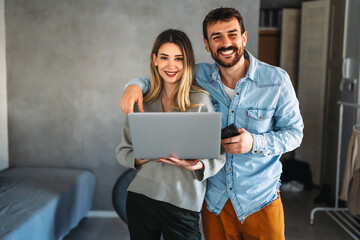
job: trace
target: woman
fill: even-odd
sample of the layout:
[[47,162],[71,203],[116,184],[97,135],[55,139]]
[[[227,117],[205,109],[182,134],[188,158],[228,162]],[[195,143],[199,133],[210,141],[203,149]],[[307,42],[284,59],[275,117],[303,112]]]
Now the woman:
[[[164,238],[173,240],[180,239],[201,239],[198,222],[199,215],[206,191],[206,178],[216,174],[223,166],[226,158],[218,159],[206,159],[188,160],[173,158],[152,160],[146,159],[134,159],[128,119],[124,123],[122,140],[116,151],[116,157],[121,165],[139,170],[128,189],[128,195],[126,207],[128,224],[131,239],[135,240],[154,239],[159,239],[162,233]],[[144,98],[143,108],[145,112],[169,112],[173,111],[190,112],[213,112],[214,110],[209,96],[205,91],[194,85],[195,61],[191,44],[186,34],[178,30],[169,29],[161,33],[156,39],[150,57],[150,70],[151,88],[149,92]]]

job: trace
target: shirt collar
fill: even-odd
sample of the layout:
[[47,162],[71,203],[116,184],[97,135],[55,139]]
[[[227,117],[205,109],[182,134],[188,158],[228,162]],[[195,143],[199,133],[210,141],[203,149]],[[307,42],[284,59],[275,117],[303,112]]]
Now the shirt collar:
[[253,81],[259,81],[258,75],[257,72],[258,64],[258,60],[254,57],[246,50],[244,50],[244,57],[250,61],[250,64],[247,72],[246,77]]
[[[244,58],[250,61],[250,64],[246,75],[245,78],[247,78],[253,81],[258,81],[258,77],[256,73],[258,71],[256,71],[258,64],[258,60],[254,57],[246,50],[244,50]],[[215,62],[212,67],[212,70],[210,71],[210,75],[213,80],[217,81],[221,81],[220,76],[220,72],[217,63]]]

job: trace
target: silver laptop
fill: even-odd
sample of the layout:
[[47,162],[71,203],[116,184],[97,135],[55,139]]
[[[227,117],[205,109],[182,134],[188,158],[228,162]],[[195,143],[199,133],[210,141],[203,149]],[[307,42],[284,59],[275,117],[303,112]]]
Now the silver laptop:
[[221,124],[221,113],[189,112],[169,112],[165,113],[161,112],[133,113],[129,114],[129,120],[135,158],[142,159],[157,159],[161,157],[166,158],[174,156],[180,159],[190,159],[219,158],[220,154]]

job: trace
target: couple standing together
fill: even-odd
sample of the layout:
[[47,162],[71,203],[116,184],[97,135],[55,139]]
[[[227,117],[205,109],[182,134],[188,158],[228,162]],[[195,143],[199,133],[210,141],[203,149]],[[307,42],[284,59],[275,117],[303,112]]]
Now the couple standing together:
[[203,22],[203,33],[205,48],[215,60],[214,64],[200,63],[195,66],[194,54],[189,39],[182,31],[170,29],[163,32],[156,38],[150,57],[150,80],[141,78],[132,80],[127,86],[121,100],[121,109],[126,113],[132,112],[137,102],[136,111],[157,112],[185,111],[198,112],[207,112],[216,111],[222,113],[222,128],[235,123],[241,134],[221,141],[223,153],[221,159],[207,159],[187,160],[174,158],[153,160],[143,159],[134,159],[128,119],[124,123],[122,140],[116,151],[117,158],[121,165],[137,169],[137,175],[129,187],[126,210],[128,218],[128,226],[131,239],[159,239],[162,233],[165,240],[184,239],[201,239],[198,222],[201,211],[204,236],[206,240],[237,239],[284,239],[284,213],[279,191],[282,166],[279,160],[282,154],[298,147],[302,139],[303,122],[299,109],[299,104],[289,77],[285,71],[262,62],[255,58],[246,50],[247,36],[241,14],[234,8],[217,8],[208,13]]

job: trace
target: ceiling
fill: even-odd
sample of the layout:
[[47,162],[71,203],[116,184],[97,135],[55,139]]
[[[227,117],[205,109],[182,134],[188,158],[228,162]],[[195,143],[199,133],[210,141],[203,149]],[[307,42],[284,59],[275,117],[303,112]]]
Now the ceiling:
[[260,7],[261,9],[268,8],[300,8],[301,6],[301,2],[304,0],[260,0]]

